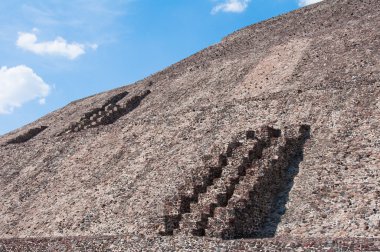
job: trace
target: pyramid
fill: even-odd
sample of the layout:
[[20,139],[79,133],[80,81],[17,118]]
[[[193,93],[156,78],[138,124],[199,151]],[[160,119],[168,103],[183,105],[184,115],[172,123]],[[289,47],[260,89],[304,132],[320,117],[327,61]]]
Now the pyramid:
[[380,251],[380,6],[377,0],[327,0],[242,29],[224,38],[220,42],[136,83],[76,101],[0,138],[0,247],[0,251],[128,251],[151,250],[263,250],[334,249]]

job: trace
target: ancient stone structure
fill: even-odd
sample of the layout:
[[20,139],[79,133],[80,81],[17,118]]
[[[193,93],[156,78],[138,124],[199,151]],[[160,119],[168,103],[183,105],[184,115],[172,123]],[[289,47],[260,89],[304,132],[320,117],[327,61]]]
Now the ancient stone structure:
[[21,134],[13,139],[12,139],[6,142],[9,144],[14,144],[23,143],[28,141],[39,134],[43,131],[49,127],[45,126],[39,126],[41,127],[33,128],[31,129],[26,132]]
[[103,125],[111,124],[117,120],[121,117],[127,114],[137,107],[142,100],[151,93],[148,89],[133,96],[126,101],[121,105],[116,104],[129,94],[127,92],[123,92],[114,96],[107,101],[101,108],[96,108],[86,113],[82,116],[78,122],[72,123],[70,124],[69,128],[64,131],[60,135],[64,133],[71,133],[76,132]]
[[317,251],[324,249],[378,251],[380,235],[380,97],[380,5],[377,0],[326,0],[320,3],[239,30],[206,49],[136,83],[76,101],[0,138],[0,251],[29,251],[148,250],[279,250],[292,251],[306,249]]
[[227,145],[224,152],[213,157],[206,157],[205,169],[184,184],[176,198],[167,199],[164,219],[165,223],[161,235],[171,235],[175,233],[183,233],[187,235],[208,236],[223,238],[256,237],[262,233],[263,225],[270,212],[274,206],[276,197],[285,186],[287,182],[287,172],[292,160],[297,160],[302,153],[302,146],[309,133],[310,126],[304,125],[295,129],[287,129],[283,132],[266,126],[259,130],[257,135],[252,131],[246,131]]

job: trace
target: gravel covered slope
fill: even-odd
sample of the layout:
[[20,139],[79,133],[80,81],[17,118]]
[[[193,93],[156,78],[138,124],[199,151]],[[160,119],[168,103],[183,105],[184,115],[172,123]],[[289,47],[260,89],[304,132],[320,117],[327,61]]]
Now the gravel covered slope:
[[290,187],[279,196],[282,205],[275,214],[281,219],[276,228],[276,236],[293,236],[301,239],[316,238],[380,238],[380,128],[380,6],[377,0],[328,0],[243,29],[225,38],[221,42],[137,83],[74,102],[22,128],[0,137],[0,234],[0,238],[65,236],[142,235],[156,237],[162,224],[165,200],[177,194],[180,186],[204,169],[203,157],[217,147],[227,145],[238,132],[256,129],[265,124],[280,128],[296,124],[306,124],[311,126],[310,137],[303,147],[302,161],[295,169],[295,176]]

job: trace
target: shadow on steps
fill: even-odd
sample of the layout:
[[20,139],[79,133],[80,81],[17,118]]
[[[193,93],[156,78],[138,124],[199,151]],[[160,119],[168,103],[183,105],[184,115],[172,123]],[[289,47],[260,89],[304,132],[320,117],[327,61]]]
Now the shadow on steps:
[[[249,212],[249,208],[238,217],[235,223],[235,227],[241,227],[236,229],[234,238],[271,238],[275,237],[276,232],[281,221],[282,216],[286,213],[286,205],[289,200],[289,194],[293,187],[294,183],[294,178],[299,174],[299,166],[303,159],[303,151],[305,143],[310,137],[310,126],[304,125],[299,130],[303,131],[298,139],[289,139],[281,152],[284,157],[283,161],[279,164],[278,171],[279,177],[272,173],[262,185],[258,185],[253,191],[252,200],[249,205],[254,206],[258,204],[257,199],[259,196],[265,201],[261,201],[261,204],[266,204],[267,209],[263,208],[254,208],[253,212]],[[249,223],[249,217],[246,216],[260,216],[259,220],[255,218],[255,223]],[[252,229],[249,225],[258,226],[258,229]]]

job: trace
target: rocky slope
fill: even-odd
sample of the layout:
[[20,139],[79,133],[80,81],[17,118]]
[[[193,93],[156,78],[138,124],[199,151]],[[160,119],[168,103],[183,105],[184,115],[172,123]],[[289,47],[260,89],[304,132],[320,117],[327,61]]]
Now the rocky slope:
[[[225,38],[221,42],[137,83],[74,102],[26,126],[0,138],[0,238],[75,236],[130,235],[160,236],[167,214],[168,200],[178,198],[184,187],[194,189],[207,168],[207,157],[219,157],[241,132],[258,132],[266,125],[283,131],[295,125],[309,125],[311,131],[298,156],[281,170],[287,181],[270,201],[257,200],[270,204],[267,217],[271,232],[264,232],[261,237],[297,237],[301,239],[348,238],[380,238],[380,128],[380,6],[376,0],[327,0],[321,3],[245,28]],[[164,242],[170,238],[151,238]],[[269,155],[263,162],[274,159]],[[260,237],[247,234],[245,238]]]

